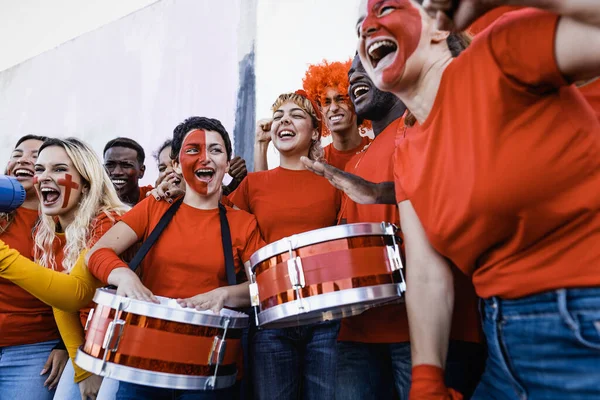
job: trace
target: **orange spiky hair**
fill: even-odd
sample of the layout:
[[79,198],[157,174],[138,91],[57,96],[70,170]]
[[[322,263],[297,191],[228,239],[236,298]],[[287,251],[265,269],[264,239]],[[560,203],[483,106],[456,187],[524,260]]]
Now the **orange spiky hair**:
[[[319,64],[310,64],[303,80],[303,88],[307,93],[309,97],[315,100],[320,107],[325,103],[325,97],[326,89],[330,88],[334,89],[344,96],[353,113],[354,108],[348,96],[349,83],[348,76],[348,72],[352,63],[352,58],[344,62],[337,61],[331,62],[324,60]],[[370,121],[364,120],[359,127],[360,133],[364,135],[371,127]],[[322,136],[329,136],[331,133],[325,123]]]

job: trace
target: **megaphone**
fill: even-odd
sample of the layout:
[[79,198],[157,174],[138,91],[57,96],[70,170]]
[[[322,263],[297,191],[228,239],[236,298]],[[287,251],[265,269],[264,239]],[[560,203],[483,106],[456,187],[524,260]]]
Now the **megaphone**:
[[0,175],[0,212],[4,212],[6,213],[11,212],[21,206],[25,200],[26,195],[25,190],[18,180],[12,176]]

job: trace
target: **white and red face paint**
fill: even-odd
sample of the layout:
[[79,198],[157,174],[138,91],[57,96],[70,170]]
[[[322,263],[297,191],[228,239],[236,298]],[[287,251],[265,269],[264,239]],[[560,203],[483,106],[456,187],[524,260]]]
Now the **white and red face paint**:
[[197,193],[205,195],[208,193],[208,183],[201,180],[197,177],[195,172],[199,169],[203,168],[208,160],[206,138],[206,134],[204,130],[200,130],[196,129],[189,132],[183,142],[179,155],[179,159],[181,166],[183,176],[187,184],[191,186]]
[[[395,39],[397,46],[396,54],[394,59],[381,73],[381,81],[385,83],[390,83],[396,81],[404,72],[407,61],[417,48],[421,37],[422,23],[422,16],[418,9],[412,4],[410,0],[369,0],[367,7],[368,14],[361,24],[361,35],[365,37],[365,33],[370,31],[374,32],[369,37],[368,43],[374,43],[374,39],[380,37],[383,39],[390,36]],[[368,48],[364,48],[365,54],[368,54]]]
[[67,173],[66,173],[64,178],[57,179],[57,184],[65,187],[65,193],[63,198],[63,202],[60,208],[67,208],[70,198],[72,190],[76,190],[79,188],[79,184],[73,181],[73,176]]

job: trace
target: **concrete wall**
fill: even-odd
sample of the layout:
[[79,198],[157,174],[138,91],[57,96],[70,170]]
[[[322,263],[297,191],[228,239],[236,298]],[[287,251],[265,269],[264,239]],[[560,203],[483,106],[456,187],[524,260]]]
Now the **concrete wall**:
[[[156,170],[150,153],[171,135],[176,124],[192,114],[219,118],[230,133],[234,133],[237,105],[246,103],[238,98],[241,60],[246,71],[253,50],[255,23],[239,23],[257,11],[255,1],[240,0],[214,1],[180,0],[162,0],[125,17],[79,37],[0,73],[0,160],[4,165],[17,138],[29,132],[54,136],[77,136],[88,142],[100,153],[105,143],[116,136],[127,136],[138,140],[147,151],[147,175],[143,182],[154,183]],[[245,87],[254,85],[245,78]]]

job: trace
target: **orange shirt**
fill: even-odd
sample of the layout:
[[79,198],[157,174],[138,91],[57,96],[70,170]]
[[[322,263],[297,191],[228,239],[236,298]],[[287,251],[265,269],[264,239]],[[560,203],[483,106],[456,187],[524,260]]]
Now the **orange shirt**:
[[[184,298],[194,296],[228,284],[226,275],[224,253],[222,245],[219,213],[218,209],[206,210],[197,209],[183,203],[142,262],[141,267],[143,284],[156,295],[174,298]],[[247,261],[254,252],[264,245],[257,228],[256,219],[245,211],[227,208],[227,217],[230,227],[236,272],[243,269],[243,262]],[[134,230],[140,240],[145,240],[171,205],[164,201],[156,201],[152,196],[139,203],[122,217],[122,221]]]
[[[338,340],[345,341],[368,343],[397,343],[409,340],[409,330],[405,304],[374,308],[352,318],[343,319]],[[391,181],[395,178],[393,174],[394,166],[393,159],[396,134],[404,129],[404,120],[400,118],[393,122],[377,136],[365,151],[356,155],[346,166],[346,171],[352,173],[372,182],[382,182]],[[475,342],[479,342],[481,338],[480,324],[478,313],[478,300],[472,285],[467,277],[455,273],[456,297],[451,335],[451,339]],[[347,223],[372,222],[390,222],[400,227],[400,219],[397,205],[361,205],[354,202],[344,195],[341,217]]]
[[[10,281],[0,278],[0,347],[43,342],[60,338],[54,319],[51,307],[42,302]],[[38,218],[38,211],[21,207],[16,210],[15,217],[8,229],[0,236],[3,241],[12,248],[19,251],[22,255],[31,259],[34,245],[32,230]]]
[[524,7],[521,6],[501,6],[492,10],[485,14],[474,22],[467,30],[467,31],[473,35],[478,34],[489,26],[505,13],[518,10]]
[[318,176],[307,170],[290,170],[279,167],[271,170],[249,173],[234,192],[228,198],[239,208],[255,215],[260,229],[266,242],[270,243],[291,235],[321,228],[335,225],[338,212],[340,208],[341,197],[339,192],[324,178]]
[[593,109],[597,116],[598,120],[600,120],[600,78],[597,78],[596,80],[580,87],[579,89]]
[[360,144],[356,147],[350,150],[344,151],[340,151],[336,150],[332,143],[324,147],[324,158],[327,163],[339,169],[344,170],[346,164],[353,156],[362,151],[370,144],[372,140],[367,136],[362,136]]
[[476,37],[472,45],[448,66],[443,75],[431,113],[420,128],[410,129],[398,139],[395,161],[396,200],[410,199],[433,247],[471,277],[480,297],[516,298],[558,288],[599,286],[600,280],[600,124],[585,99],[575,87],[567,85],[557,68],[554,53],[554,40],[558,16],[535,10],[523,10],[501,17],[496,24]]
[[139,187],[140,191],[140,196],[138,202],[138,203],[142,201],[142,200],[146,198],[147,194],[148,193],[154,189],[155,188],[151,185],[146,185],[148,186]]

